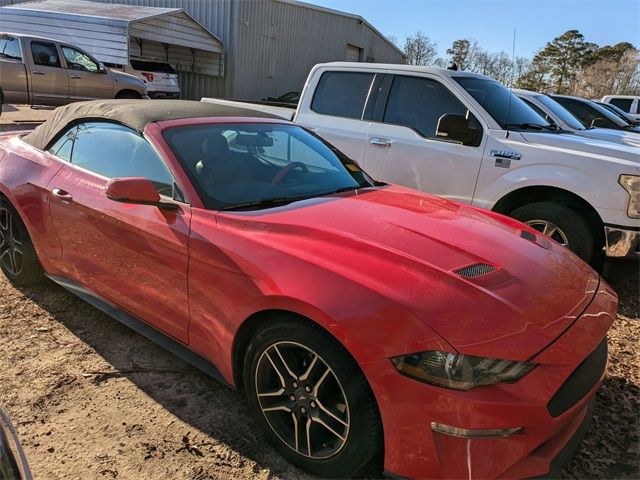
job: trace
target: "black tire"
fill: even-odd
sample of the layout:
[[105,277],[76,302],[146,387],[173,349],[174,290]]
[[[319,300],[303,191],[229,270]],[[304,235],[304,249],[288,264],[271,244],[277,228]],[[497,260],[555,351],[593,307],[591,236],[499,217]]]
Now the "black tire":
[[542,232],[540,221],[548,222],[559,228],[551,237],[563,244],[562,237],[566,239],[567,247],[588,263],[593,260],[595,252],[595,235],[586,220],[579,214],[565,205],[551,202],[536,202],[519,207],[510,213],[511,217],[528,224]]
[[[342,346],[324,330],[309,321],[284,315],[271,321],[255,333],[246,352],[244,364],[244,386],[251,413],[265,436],[291,463],[314,475],[335,478],[355,475],[364,470],[382,449],[382,430],[380,417],[376,402],[367,381],[354,360]],[[292,411],[263,412],[262,408],[273,409],[258,398],[258,383],[263,384],[269,378],[264,372],[274,372],[275,364],[265,361],[267,354],[274,355],[275,346],[291,366],[291,371],[298,376],[298,385],[288,373],[284,380],[287,384],[285,393],[277,396],[262,395],[275,405],[287,402]],[[295,424],[301,425],[298,443],[294,443],[292,429]],[[319,419],[330,424],[343,438],[332,433],[317,421]],[[327,408],[342,418],[340,423],[327,415]],[[301,374],[311,365],[312,374],[306,379]],[[272,387],[279,390],[282,382],[275,376],[277,384]],[[311,383],[317,384],[318,390],[303,390],[312,388]],[[310,361],[314,353],[318,355],[317,362]],[[282,425],[277,434],[274,424]],[[304,416],[304,405],[308,410]],[[276,362],[282,367],[276,355]],[[299,413],[299,421],[294,419]],[[314,399],[319,402],[314,406]]]
[[0,268],[11,283],[17,286],[29,286],[41,283],[44,279],[44,271],[40,263],[26,227],[15,209],[5,198],[0,198]]
[[140,95],[133,92],[123,91],[125,92],[120,92],[116,95],[115,99],[141,99]]

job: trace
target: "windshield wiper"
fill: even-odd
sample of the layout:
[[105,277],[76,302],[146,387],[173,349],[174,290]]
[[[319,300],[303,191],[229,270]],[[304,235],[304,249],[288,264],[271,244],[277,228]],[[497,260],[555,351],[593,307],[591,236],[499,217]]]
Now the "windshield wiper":
[[559,126],[547,125],[543,125],[532,123],[509,123],[505,124],[503,128],[512,128],[528,130],[541,130],[554,131],[554,132],[559,130]]
[[258,209],[271,208],[278,206],[284,205],[298,201],[316,197],[317,193],[312,195],[310,195],[287,197],[279,197],[273,198],[227,205],[219,209],[219,211],[227,211],[249,209],[254,208]]
[[357,190],[361,188],[366,188],[366,187],[358,185],[357,186],[353,186],[343,187],[336,190],[321,194],[318,196],[325,196],[349,191]]

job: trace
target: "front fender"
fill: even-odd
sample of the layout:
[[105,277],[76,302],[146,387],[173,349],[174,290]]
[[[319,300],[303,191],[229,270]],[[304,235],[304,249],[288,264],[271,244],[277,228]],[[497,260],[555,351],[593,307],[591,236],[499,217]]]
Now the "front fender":
[[516,169],[508,170],[502,175],[483,185],[479,182],[473,204],[482,208],[491,210],[505,196],[517,190],[528,187],[554,187],[568,191],[580,197],[595,208],[625,208],[625,191],[621,188],[612,188],[618,185],[610,185],[588,172],[574,167],[554,164],[547,165],[526,165]]

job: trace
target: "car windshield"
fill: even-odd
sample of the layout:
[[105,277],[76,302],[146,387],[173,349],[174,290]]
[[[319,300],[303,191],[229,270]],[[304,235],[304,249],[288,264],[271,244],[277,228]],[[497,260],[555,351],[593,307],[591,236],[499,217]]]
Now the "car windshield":
[[482,78],[459,76],[455,76],[454,78],[493,118],[503,129],[511,128],[520,129],[541,129],[556,130],[556,128],[503,85],[496,81]]
[[635,120],[625,112],[615,105],[601,102],[594,102],[597,104],[610,111],[624,121],[628,123],[633,125],[635,122]]
[[250,210],[271,207],[303,199],[374,186],[375,182],[354,163],[324,141],[298,126],[275,124],[206,124],[169,128],[163,134],[165,139],[183,166],[207,208],[215,210]]
[[585,130],[585,128],[579,120],[564,107],[557,102],[551,98],[545,95],[540,95],[535,98],[546,107],[550,111],[559,118],[571,128],[577,130]]

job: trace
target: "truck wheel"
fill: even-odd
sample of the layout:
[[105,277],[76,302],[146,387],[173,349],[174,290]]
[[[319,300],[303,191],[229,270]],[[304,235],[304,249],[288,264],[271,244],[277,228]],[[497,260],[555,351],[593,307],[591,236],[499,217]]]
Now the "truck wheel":
[[27,286],[39,283],[44,279],[44,272],[26,228],[19,215],[6,199],[0,197],[0,268],[11,283],[17,286]]
[[141,99],[140,95],[137,94],[133,92],[123,91],[125,92],[120,92],[116,95],[115,99]]
[[511,212],[510,216],[522,222],[543,233],[574,252],[588,264],[594,258],[594,234],[585,219],[569,207],[551,202],[536,202],[519,207]]
[[326,332],[315,325],[283,316],[260,328],[249,344],[244,363],[244,383],[247,400],[253,417],[267,439],[290,461],[307,472],[324,477],[335,478],[355,475],[369,464],[382,447],[382,430],[377,405],[366,379],[346,350]]

